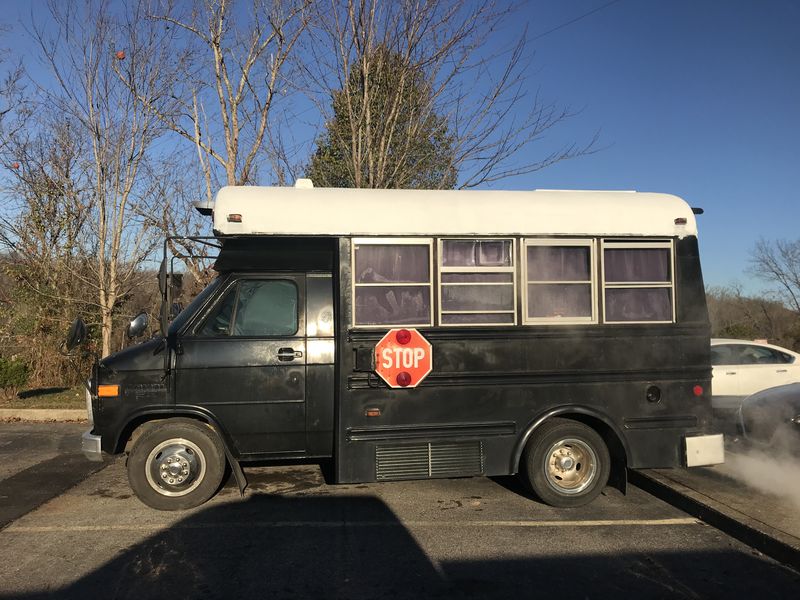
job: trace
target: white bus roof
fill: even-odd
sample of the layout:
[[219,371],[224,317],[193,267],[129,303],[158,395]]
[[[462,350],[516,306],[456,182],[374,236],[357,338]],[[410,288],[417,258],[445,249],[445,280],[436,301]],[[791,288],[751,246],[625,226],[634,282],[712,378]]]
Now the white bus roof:
[[[692,209],[683,199],[669,194],[607,191],[562,191],[546,190],[522,191],[396,190],[236,186],[228,186],[218,190],[213,209],[213,227],[216,235],[265,235],[288,236],[317,235],[342,236],[445,236],[572,235],[685,237],[697,235],[696,221]],[[229,215],[241,215],[238,223]]]

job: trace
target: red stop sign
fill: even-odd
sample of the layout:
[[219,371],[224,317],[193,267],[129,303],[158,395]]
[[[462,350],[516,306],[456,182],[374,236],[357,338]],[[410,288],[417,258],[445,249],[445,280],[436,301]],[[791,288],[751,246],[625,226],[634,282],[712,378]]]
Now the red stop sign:
[[375,348],[375,371],[391,388],[415,387],[432,371],[432,346],[417,330],[413,329],[392,329],[378,342]]

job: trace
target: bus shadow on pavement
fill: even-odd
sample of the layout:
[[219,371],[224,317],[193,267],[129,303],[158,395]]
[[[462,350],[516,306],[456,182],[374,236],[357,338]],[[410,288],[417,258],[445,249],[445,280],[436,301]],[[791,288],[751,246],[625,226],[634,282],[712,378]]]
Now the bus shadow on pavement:
[[[194,513],[171,527],[131,547],[66,588],[26,594],[0,595],[3,599],[66,598],[70,599],[229,598],[388,598],[392,599],[550,597],[568,598],[671,597],[792,597],[800,584],[800,574],[743,551],[703,552],[699,551],[591,554],[572,546],[570,532],[554,531],[547,539],[563,538],[545,555],[541,545],[521,544],[519,549],[493,546],[492,557],[479,560],[458,558],[486,554],[468,546],[477,542],[474,536],[456,537],[452,554],[437,562],[431,560],[407,529],[381,500],[369,497],[292,497],[255,495],[242,502],[219,504]],[[450,535],[453,526],[446,526],[440,535]],[[528,534],[512,532],[511,539]]]

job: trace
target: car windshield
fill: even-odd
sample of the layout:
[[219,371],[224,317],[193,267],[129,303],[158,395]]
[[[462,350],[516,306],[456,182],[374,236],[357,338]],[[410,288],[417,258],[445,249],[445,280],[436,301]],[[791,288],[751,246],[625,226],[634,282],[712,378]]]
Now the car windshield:
[[205,301],[221,285],[222,277],[217,277],[193,299],[191,303],[182,310],[179,314],[172,322],[169,327],[169,334],[173,335],[182,329],[188,320]]

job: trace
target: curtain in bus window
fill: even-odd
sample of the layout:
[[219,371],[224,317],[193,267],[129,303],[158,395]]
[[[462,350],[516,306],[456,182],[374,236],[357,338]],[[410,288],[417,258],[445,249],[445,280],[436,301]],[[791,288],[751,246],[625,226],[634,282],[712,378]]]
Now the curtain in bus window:
[[591,247],[587,245],[529,245],[526,252],[527,264],[527,318],[532,319],[580,319],[584,320],[593,316],[592,302]]
[[511,240],[444,240],[442,247],[442,267],[512,267],[511,252]]
[[528,302],[528,316],[532,318],[585,317],[592,315],[591,289],[590,285],[560,284],[537,284],[529,287]]
[[531,246],[527,247],[528,269],[528,281],[590,281],[590,248],[586,246],[543,246]]
[[383,245],[361,244],[355,249],[356,273],[356,283],[378,283],[382,282],[403,283],[421,283],[430,281],[429,246],[403,245]]
[[463,284],[461,285],[443,285],[441,303],[443,311],[498,311],[507,310],[514,311],[514,290],[513,285],[475,285]]
[[667,288],[608,288],[606,292],[606,320],[611,322],[638,321],[672,321],[672,313],[671,290]]
[[616,247],[604,249],[605,293],[605,319],[610,322],[626,322],[673,321],[673,308],[671,249],[666,247],[639,247],[623,248]]
[[445,239],[441,241],[440,308],[441,325],[513,325],[516,320],[515,291],[513,261],[513,245],[511,240]]
[[358,244],[355,249],[354,277],[355,281],[355,325],[429,325],[431,320],[430,257],[430,245],[400,244]]
[[630,249],[605,249],[605,277],[607,283],[622,282],[669,282],[671,277],[670,268],[670,252],[668,248],[634,248]]

